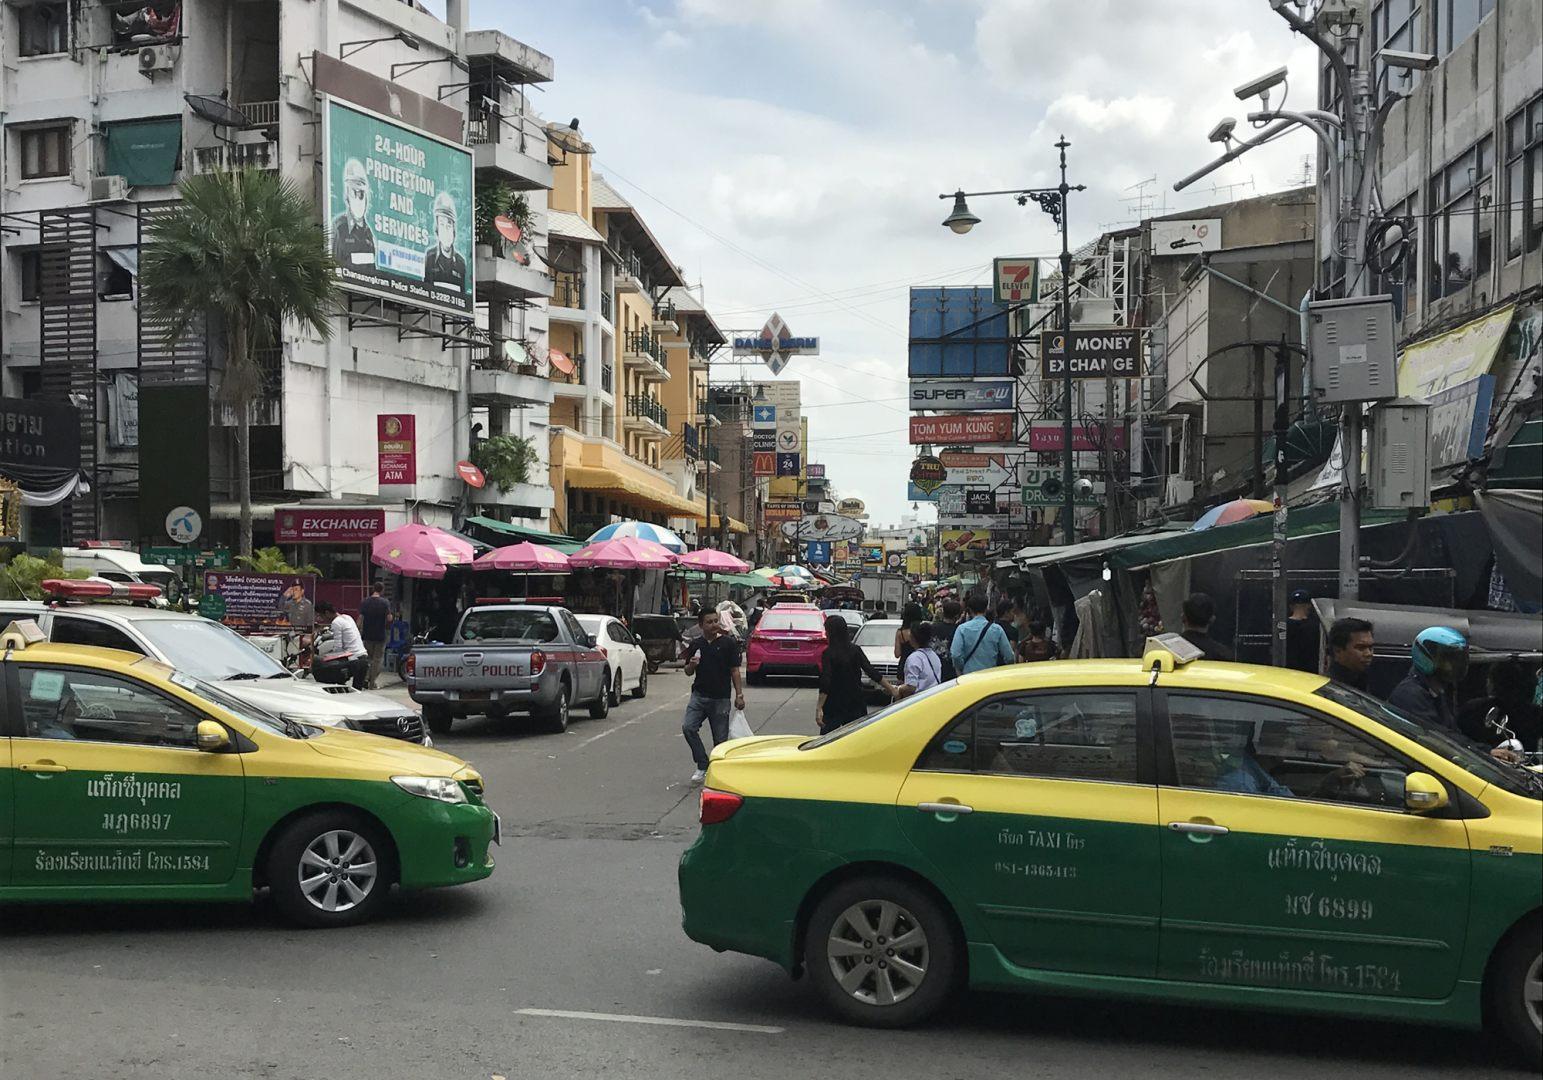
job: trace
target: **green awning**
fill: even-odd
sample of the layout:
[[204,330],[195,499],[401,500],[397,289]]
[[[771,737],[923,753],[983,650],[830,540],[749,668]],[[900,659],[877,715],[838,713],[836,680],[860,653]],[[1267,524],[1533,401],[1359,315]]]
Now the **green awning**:
[[473,516],[466,519],[465,526],[473,535],[495,547],[525,541],[552,547],[565,554],[571,554],[583,546],[583,542],[567,535],[553,533],[482,516]]
[[180,118],[165,118],[105,125],[106,146],[105,161],[107,175],[122,175],[130,186],[167,186],[175,183],[182,149],[182,122]]
[[[1167,535],[1149,542],[1112,551],[1106,560],[1112,568],[1135,569],[1158,563],[1269,543],[1273,535],[1272,514],[1262,514],[1256,517],[1228,525]],[[1315,535],[1338,532],[1340,507],[1337,501],[1290,509],[1288,517],[1288,539],[1299,539]],[[1406,511],[1363,509],[1361,523],[1363,528],[1403,521],[1408,517]]]
[[[758,589],[770,588],[766,578],[753,574],[715,573],[711,576],[712,581],[732,585],[740,585]],[[706,580],[706,576],[702,571],[686,570],[670,570],[669,575],[690,582],[701,582]]]
[[1536,489],[1543,488],[1543,418],[1533,418],[1524,422],[1514,433],[1504,446],[1495,452],[1486,474],[1485,488]]

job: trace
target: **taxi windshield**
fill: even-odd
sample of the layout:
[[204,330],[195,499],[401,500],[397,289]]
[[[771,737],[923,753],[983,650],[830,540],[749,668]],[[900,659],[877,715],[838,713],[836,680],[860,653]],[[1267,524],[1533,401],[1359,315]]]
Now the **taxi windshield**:
[[1439,728],[1419,722],[1379,699],[1341,683],[1330,681],[1317,690],[1317,694],[1352,710],[1413,741],[1485,781],[1512,793],[1533,798],[1543,797],[1543,784],[1538,777],[1525,770],[1496,760],[1464,739]]
[[830,732],[799,744],[798,750],[811,750],[827,745],[857,731],[886,719],[936,694],[940,691],[955,687],[958,680],[951,680],[933,686],[895,702],[878,711]]

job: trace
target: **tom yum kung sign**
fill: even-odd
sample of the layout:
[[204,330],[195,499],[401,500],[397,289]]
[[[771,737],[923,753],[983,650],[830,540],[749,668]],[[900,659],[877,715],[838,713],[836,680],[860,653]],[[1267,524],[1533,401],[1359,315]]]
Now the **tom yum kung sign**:
[[[1076,329],[1068,333],[1058,330],[1041,332],[1041,364],[1043,378],[1063,378],[1069,365],[1071,378],[1135,378],[1141,375],[1141,355],[1142,343],[1140,329],[1105,327]],[[1070,341],[1069,358],[1067,344],[1068,337]]]
[[1014,414],[1009,412],[960,415],[910,416],[909,439],[910,444],[1005,444],[1013,442],[1014,428]]

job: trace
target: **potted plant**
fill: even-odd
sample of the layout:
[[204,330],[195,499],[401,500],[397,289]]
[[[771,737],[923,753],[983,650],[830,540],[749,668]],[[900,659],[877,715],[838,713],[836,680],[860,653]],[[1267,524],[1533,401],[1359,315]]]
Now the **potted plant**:
[[532,439],[510,434],[501,434],[482,439],[470,453],[470,460],[482,471],[490,486],[505,489],[530,482],[531,471],[538,463],[537,449]]
[[521,230],[523,244],[530,227],[532,216],[528,198],[503,181],[496,181],[478,188],[475,195],[474,212],[474,239],[478,254],[487,257],[508,254],[508,242],[497,230],[495,219],[500,216],[508,217]]

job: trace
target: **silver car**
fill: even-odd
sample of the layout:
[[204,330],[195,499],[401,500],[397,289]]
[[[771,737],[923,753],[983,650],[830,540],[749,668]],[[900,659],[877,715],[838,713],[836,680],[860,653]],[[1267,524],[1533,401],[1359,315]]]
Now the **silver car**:
[[223,624],[193,614],[117,603],[64,603],[51,605],[33,601],[4,601],[0,603],[0,628],[16,619],[32,619],[55,642],[106,647],[148,655],[190,675],[216,684],[233,696],[260,709],[297,722],[323,726],[341,726],[429,746],[433,745],[417,710],[381,695],[355,690],[347,686],[326,686],[300,679],[265,652]]
[[[894,682],[900,682],[899,662],[895,654],[895,637],[903,622],[897,619],[874,619],[866,622],[855,632],[854,643],[862,650],[869,661],[882,675]],[[862,680],[864,688],[888,700],[888,695],[863,673]]]

